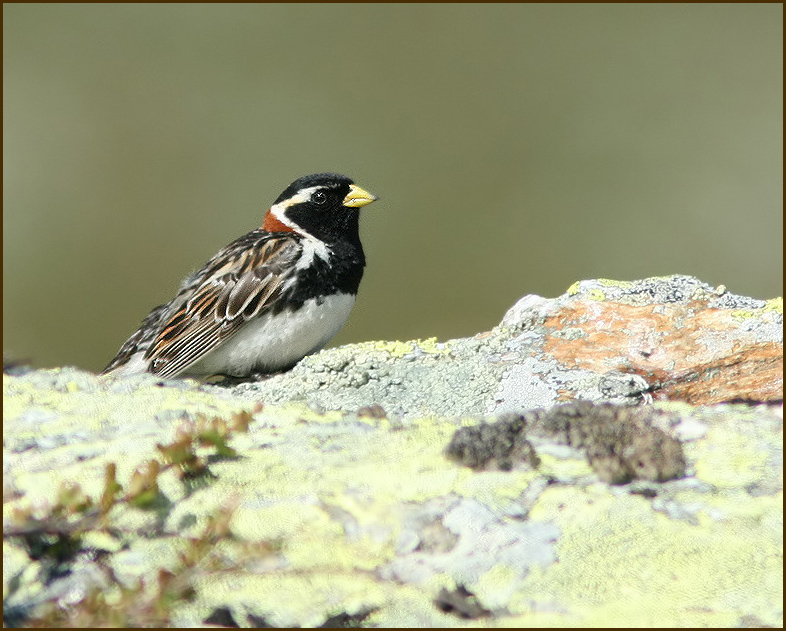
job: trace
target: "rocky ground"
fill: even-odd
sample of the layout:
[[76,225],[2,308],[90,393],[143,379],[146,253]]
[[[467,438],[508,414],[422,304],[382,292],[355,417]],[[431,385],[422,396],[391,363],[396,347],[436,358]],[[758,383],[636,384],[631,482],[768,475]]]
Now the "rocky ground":
[[783,360],[782,301],[743,298],[684,275],[631,282],[582,281],[554,300],[526,295],[493,330],[462,340],[364,343],[331,349],[304,359],[292,371],[259,382],[207,384],[189,380],[102,377],[70,368],[38,370],[12,366],[4,377],[4,614],[6,625],[445,626],[782,626],[782,414]]

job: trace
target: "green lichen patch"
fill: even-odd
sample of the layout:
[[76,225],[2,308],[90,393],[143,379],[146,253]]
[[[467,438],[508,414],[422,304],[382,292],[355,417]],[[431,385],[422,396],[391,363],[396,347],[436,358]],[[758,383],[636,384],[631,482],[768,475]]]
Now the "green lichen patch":
[[713,427],[708,434],[708,440],[693,452],[695,460],[694,467],[698,478],[716,487],[743,487],[757,483],[769,475],[768,458],[767,453],[745,436],[731,433],[723,429]]
[[380,351],[386,353],[395,358],[401,358],[417,351],[428,354],[447,354],[449,351],[449,343],[439,343],[436,337],[414,340],[405,342],[397,341],[382,341],[373,343],[373,350]]
[[767,301],[759,308],[738,309],[731,312],[732,317],[739,320],[761,319],[763,314],[771,314],[774,316],[783,316],[783,300],[781,296]]
[[[732,405],[703,408],[675,404],[587,412],[583,405],[525,414],[527,436],[541,461],[536,468],[512,460],[510,470],[461,467],[443,453],[458,428],[478,428],[482,415],[435,416],[391,413],[397,400],[372,397],[336,412],[293,402],[280,409],[271,405],[240,419],[186,413],[194,389],[236,409],[249,411],[264,396],[193,384],[102,380],[90,375],[34,374],[35,387],[9,385],[9,397],[30,394],[29,410],[45,399],[43,381],[51,382],[63,404],[41,406],[51,418],[17,408],[6,429],[6,523],[32,527],[35,547],[24,542],[25,532],[10,533],[4,542],[5,616],[14,624],[98,625],[103,619],[119,626],[229,624],[239,625],[444,627],[525,626],[735,625],[753,621],[778,626],[782,621],[782,414],[779,408]],[[589,451],[600,446],[628,467],[641,446],[652,457],[667,435],[680,440],[685,475],[662,483],[663,449],[649,477],[609,486],[590,465]],[[357,365],[345,348],[322,375],[380,383],[388,364],[366,357]],[[107,408],[105,420],[81,423],[68,398],[84,396],[91,387],[96,398],[110,397],[123,411]],[[134,386],[172,407],[132,414]],[[491,431],[501,443],[486,451],[501,462],[517,433]],[[453,356],[423,355],[423,364],[454,366]],[[58,600],[62,593],[83,594],[64,610]],[[117,464],[112,485],[105,476],[107,462]],[[13,523],[14,512],[27,506],[32,512]],[[72,427],[66,428],[56,414],[70,414]],[[69,528],[45,531],[47,520]],[[489,428],[505,419],[485,419]],[[632,435],[617,427],[635,425]],[[47,602],[53,609],[29,609]]]
[[[525,581],[524,587],[510,602],[510,612],[526,613],[546,609],[555,602],[561,603],[567,613],[560,617],[561,626],[611,626],[624,619],[627,626],[731,626],[742,613],[757,614],[768,624],[779,626],[782,613],[777,594],[782,592],[781,544],[779,535],[765,524],[733,519],[707,522],[699,527],[652,512],[646,499],[635,496],[615,497],[606,486],[584,488],[551,488],[544,492],[530,513],[532,520],[546,519],[557,524],[563,533],[557,547],[560,561],[539,574],[534,571]],[[539,616],[524,618],[535,623]]]
[[386,590],[379,586],[373,577],[347,573],[340,567],[325,566],[322,570],[312,569],[298,574],[286,573],[271,573],[266,575],[240,574],[228,577],[204,575],[196,585],[204,597],[197,610],[193,612],[194,617],[203,617],[217,607],[225,607],[232,611],[235,620],[247,624],[250,616],[272,627],[318,627],[339,613],[366,615],[386,603]]

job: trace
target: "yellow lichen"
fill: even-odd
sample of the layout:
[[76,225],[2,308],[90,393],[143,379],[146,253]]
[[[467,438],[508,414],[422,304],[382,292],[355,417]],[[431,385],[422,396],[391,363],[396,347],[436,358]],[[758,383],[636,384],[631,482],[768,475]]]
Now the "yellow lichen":
[[731,312],[732,317],[739,320],[756,319],[761,318],[762,315],[768,313],[773,313],[782,315],[783,311],[783,301],[782,297],[778,297],[765,302],[765,304],[762,308],[754,309],[739,309]]
[[714,428],[707,435],[700,445],[694,448],[692,456],[695,460],[695,471],[698,478],[716,487],[743,487],[759,481],[766,475],[767,454],[741,435]]
[[385,352],[395,358],[399,358],[414,352],[416,348],[427,354],[445,354],[449,353],[449,347],[448,343],[439,343],[436,337],[432,337],[424,340],[418,339],[406,342],[398,341],[382,341],[374,342],[374,349],[380,351]]
[[449,343],[446,342],[441,344],[442,348],[439,343],[436,337],[431,337],[424,340],[417,340],[416,343],[423,352],[431,354],[447,354],[449,351]]
[[511,598],[516,592],[520,586],[520,573],[510,566],[500,563],[481,575],[479,579],[469,585],[470,591],[482,602],[484,606],[493,609],[504,609]]
[[374,343],[375,350],[386,352],[392,356],[398,358],[410,353],[413,351],[413,346],[411,342],[391,341],[379,341]]
[[464,468],[462,476],[457,480],[454,491],[461,496],[475,499],[494,510],[502,510],[510,506],[512,502],[517,501],[539,474],[534,470],[471,472],[469,468]]
[[783,313],[783,297],[777,297],[767,301],[763,311],[773,311],[782,315]]
[[[616,280],[614,279],[600,278],[596,281],[604,286],[608,287],[627,288],[632,287],[633,283],[629,281]],[[669,277],[659,277],[665,279]]]
[[[733,626],[741,611],[753,613],[772,624],[783,614],[773,605],[782,589],[781,547],[779,533],[765,524],[749,520],[705,520],[697,526],[686,520],[671,519],[653,510],[649,501],[639,496],[615,496],[605,485],[594,485],[586,489],[555,487],[546,490],[530,512],[530,521],[544,520],[557,525],[563,533],[556,545],[560,562],[530,574],[510,601],[507,609],[514,614],[523,614],[518,622],[526,621],[528,626],[542,620],[532,609],[546,609],[551,603],[558,602],[566,613],[557,624],[561,626],[618,626],[623,619],[626,626]],[[763,499],[769,506],[767,512],[774,515],[782,511],[782,496]],[[715,611],[708,602],[726,603]]]

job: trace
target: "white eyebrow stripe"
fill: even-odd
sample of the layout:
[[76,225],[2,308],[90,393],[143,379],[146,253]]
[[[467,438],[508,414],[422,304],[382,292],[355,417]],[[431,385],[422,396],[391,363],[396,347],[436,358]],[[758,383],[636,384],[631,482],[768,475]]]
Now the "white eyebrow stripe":
[[327,187],[321,186],[315,186],[299,190],[294,196],[289,198],[271,206],[270,210],[276,218],[282,223],[294,230],[298,228],[285,216],[285,211],[292,206],[309,201],[314,192]]
[[278,221],[285,225],[305,239],[304,246],[307,245],[296,267],[301,269],[309,265],[315,255],[326,261],[328,260],[330,251],[326,244],[322,241],[314,237],[309,233],[286,217],[286,212],[291,206],[309,201],[314,192],[328,188],[324,186],[314,186],[302,189],[293,196],[270,207],[270,211]]

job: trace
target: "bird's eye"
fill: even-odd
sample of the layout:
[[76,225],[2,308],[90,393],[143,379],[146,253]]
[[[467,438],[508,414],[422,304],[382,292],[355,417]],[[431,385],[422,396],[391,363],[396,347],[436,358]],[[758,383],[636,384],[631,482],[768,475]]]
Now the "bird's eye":
[[328,196],[324,192],[320,191],[315,191],[311,197],[311,201],[317,204],[322,204],[326,202]]

